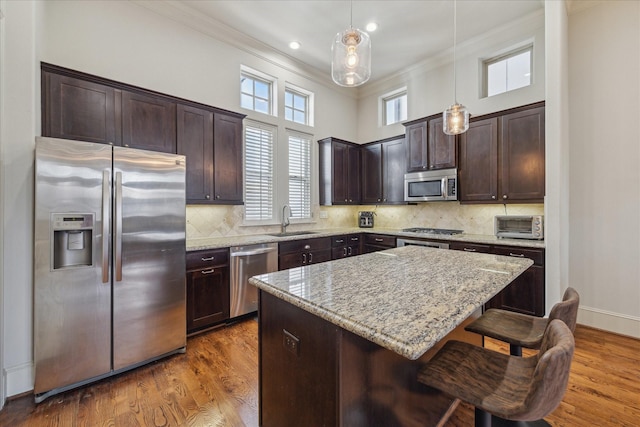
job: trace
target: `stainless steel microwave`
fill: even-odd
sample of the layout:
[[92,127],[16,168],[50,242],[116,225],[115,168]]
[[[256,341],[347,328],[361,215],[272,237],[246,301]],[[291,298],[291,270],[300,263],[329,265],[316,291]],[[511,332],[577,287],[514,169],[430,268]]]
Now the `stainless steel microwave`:
[[405,174],[404,179],[404,198],[406,202],[446,201],[451,201],[458,200],[457,177],[457,169],[447,169],[409,173]]

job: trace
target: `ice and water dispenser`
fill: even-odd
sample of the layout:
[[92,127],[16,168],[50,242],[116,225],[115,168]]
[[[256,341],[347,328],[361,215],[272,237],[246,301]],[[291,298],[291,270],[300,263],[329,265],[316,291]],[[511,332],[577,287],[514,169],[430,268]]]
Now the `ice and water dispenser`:
[[94,218],[94,213],[53,213],[51,216],[51,227],[53,234],[53,244],[51,249],[53,253],[53,270],[72,267],[92,266],[93,257],[92,250]]

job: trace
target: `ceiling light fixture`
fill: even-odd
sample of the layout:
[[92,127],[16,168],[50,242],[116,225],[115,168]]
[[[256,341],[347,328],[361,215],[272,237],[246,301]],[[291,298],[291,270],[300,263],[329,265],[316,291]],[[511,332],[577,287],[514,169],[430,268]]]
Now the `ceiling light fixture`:
[[332,78],[335,83],[341,86],[348,87],[355,87],[361,85],[370,79],[371,71],[371,44],[369,35],[365,32],[353,28],[352,20],[353,14],[353,1],[351,1],[351,19],[349,29],[342,32],[337,33],[332,44]]
[[371,22],[367,24],[365,28],[367,32],[374,32],[378,28],[378,24],[374,22]]
[[467,131],[469,127],[469,113],[465,106],[462,105],[457,102],[456,85],[456,47],[457,13],[457,9],[456,0],[454,0],[454,38],[453,51],[454,55],[453,62],[454,96],[454,104],[450,106],[443,113],[443,130],[446,135],[455,135],[463,133]]
[[301,44],[297,41],[292,41],[289,43],[289,47],[294,50],[296,50],[300,48],[301,46]]

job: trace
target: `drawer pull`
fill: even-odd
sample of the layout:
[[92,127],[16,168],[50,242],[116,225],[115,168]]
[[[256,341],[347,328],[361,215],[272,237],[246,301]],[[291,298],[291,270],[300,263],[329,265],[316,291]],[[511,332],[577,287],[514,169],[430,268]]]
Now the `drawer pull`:
[[510,251],[509,255],[513,257],[523,257],[526,255],[522,254],[518,254],[512,253]]
[[352,236],[351,241],[357,241],[360,239],[357,237],[353,237]]
[[385,240],[382,238],[375,238],[375,241],[378,242],[382,242]]
[[212,257],[205,258],[201,258],[202,261],[213,261],[215,258],[215,256],[210,256]]
[[463,248],[464,251],[471,252],[476,252],[477,250],[473,248],[465,248],[467,247]]
[[335,243],[344,243],[344,239],[339,239],[335,241],[337,242]]
[[215,271],[216,270],[212,268],[207,270],[203,270],[202,269],[201,274],[205,275],[214,273]]

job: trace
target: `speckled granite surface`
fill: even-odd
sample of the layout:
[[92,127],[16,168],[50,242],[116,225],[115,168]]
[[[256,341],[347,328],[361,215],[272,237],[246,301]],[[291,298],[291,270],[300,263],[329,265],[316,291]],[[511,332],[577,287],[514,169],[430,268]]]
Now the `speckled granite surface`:
[[384,251],[256,276],[249,281],[261,289],[377,344],[412,360],[417,359],[532,264],[532,260],[486,254],[470,253],[413,246],[405,246]]
[[545,248],[544,241],[517,239],[499,239],[491,235],[487,235],[459,234],[450,236],[403,232],[399,229],[375,228],[371,229],[353,228],[343,228],[340,229],[315,230],[310,234],[282,237],[276,237],[268,235],[253,235],[233,236],[217,238],[205,238],[187,239],[186,246],[187,251],[202,250],[260,243],[274,242],[332,236],[341,234],[356,233],[373,233],[393,235],[399,237],[408,237],[474,243],[495,244],[513,246],[537,248]]

